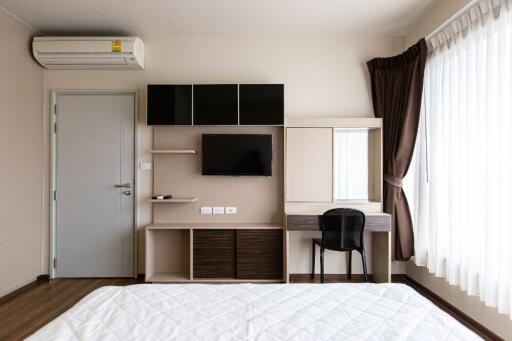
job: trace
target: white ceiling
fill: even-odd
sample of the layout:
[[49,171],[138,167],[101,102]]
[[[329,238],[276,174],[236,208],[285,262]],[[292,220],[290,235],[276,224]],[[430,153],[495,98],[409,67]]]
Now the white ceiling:
[[0,6],[40,31],[44,34],[117,35],[135,35],[144,37],[150,35],[267,35],[290,34],[359,34],[395,36],[405,35],[409,27],[427,7],[437,0],[0,0]]

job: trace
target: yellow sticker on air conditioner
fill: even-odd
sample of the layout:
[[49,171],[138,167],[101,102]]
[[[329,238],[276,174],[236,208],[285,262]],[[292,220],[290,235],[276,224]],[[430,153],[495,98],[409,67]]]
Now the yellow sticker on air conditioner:
[[112,41],[111,50],[113,52],[121,52],[122,50],[122,42],[119,40],[114,40],[116,41]]

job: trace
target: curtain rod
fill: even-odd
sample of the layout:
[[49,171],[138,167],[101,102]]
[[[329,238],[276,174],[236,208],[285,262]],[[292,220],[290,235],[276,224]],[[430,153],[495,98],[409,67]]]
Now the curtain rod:
[[427,36],[425,39],[428,40],[446,28],[452,23],[456,20],[462,15],[468,11],[472,8],[478,5],[482,0],[472,0],[461,9],[457,12],[451,17],[443,23]]

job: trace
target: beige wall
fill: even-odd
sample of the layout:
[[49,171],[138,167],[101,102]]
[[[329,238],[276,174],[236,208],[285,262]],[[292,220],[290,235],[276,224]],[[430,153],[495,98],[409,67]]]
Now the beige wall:
[[43,69],[31,58],[30,43],[33,30],[2,10],[0,9],[0,102],[0,187],[2,195],[0,200],[0,296],[5,294],[36,279],[42,272],[42,231],[43,161]]
[[[476,297],[469,296],[456,286],[451,286],[446,282],[444,278],[437,278],[423,267],[417,267],[412,263],[408,263],[406,269],[406,274],[461,310],[465,313],[505,339],[512,340],[512,324],[507,315],[503,315],[497,314],[497,310],[492,308],[487,307]],[[419,39],[426,36],[433,31],[467,4],[470,0],[445,0],[434,2],[435,6],[431,7],[413,27],[405,38],[405,45],[408,46],[415,43]]]
[[[374,57],[394,55],[403,49],[403,38],[369,37],[364,36],[258,37],[173,37],[153,36],[142,37],[146,45],[146,69],[142,71],[87,71],[47,70],[45,74],[45,96],[49,102],[50,89],[135,89],[140,90],[139,161],[151,161],[151,156],[148,152],[152,143],[152,130],[143,123],[145,115],[145,87],[147,83],[204,83],[269,82],[286,84],[285,106],[287,117],[308,116],[346,116],[373,117],[368,73],[364,62]],[[151,194],[152,186],[151,171],[139,171],[139,228],[151,222],[151,206],[144,200]],[[344,263],[342,256],[332,258],[325,271],[335,273],[343,271]],[[48,263],[49,227],[46,219],[43,247],[43,259],[47,272]],[[143,271],[142,263],[143,246],[141,237],[139,243],[139,271]],[[47,128],[45,145],[47,151],[49,134]],[[309,271],[309,262],[302,267],[304,272]],[[45,152],[47,165],[49,163],[49,153]],[[49,103],[44,116],[48,119]],[[48,212],[48,203],[45,203],[45,212]],[[297,234],[299,244],[302,238]],[[48,192],[48,182],[44,190]],[[360,270],[355,266],[355,273]]]
[[[284,207],[283,192],[283,128],[279,127],[155,127],[153,133],[154,148],[159,149],[181,148],[197,150],[198,154],[170,155],[154,155],[153,160],[154,177],[153,182],[154,193],[164,194],[170,193],[176,196],[198,198],[197,202],[185,204],[155,204],[153,208],[153,223],[160,223],[170,222],[179,223],[282,223]],[[201,134],[235,134],[272,134],[273,139],[272,162],[272,177],[258,176],[202,176],[202,155]],[[201,206],[237,206],[237,215],[200,215]]]

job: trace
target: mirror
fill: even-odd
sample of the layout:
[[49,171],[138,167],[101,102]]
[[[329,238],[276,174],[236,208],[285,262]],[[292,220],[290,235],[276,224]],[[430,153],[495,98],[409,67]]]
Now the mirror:
[[334,176],[335,188],[334,193],[336,201],[357,200],[369,201],[369,195],[369,133],[368,129],[335,129],[334,154]]

